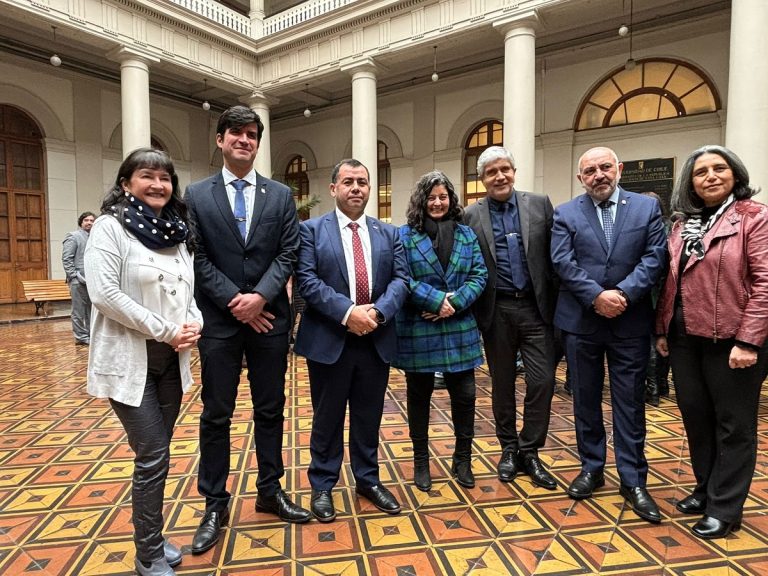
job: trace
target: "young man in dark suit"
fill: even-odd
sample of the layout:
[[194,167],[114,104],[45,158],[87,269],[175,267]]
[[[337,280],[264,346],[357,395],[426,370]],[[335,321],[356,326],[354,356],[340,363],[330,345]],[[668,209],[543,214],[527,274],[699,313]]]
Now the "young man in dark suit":
[[264,128],[258,115],[246,106],[234,106],[223,113],[218,120],[216,142],[222,153],[224,166],[221,172],[187,187],[186,200],[195,237],[196,300],[206,322],[199,345],[202,369],[202,398],[204,405],[200,423],[200,460],[198,488],[206,500],[205,514],[193,540],[192,553],[203,553],[217,542],[221,526],[228,520],[230,495],[226,488],[230,458],[230,427],[244,355],[246,360],[253,407],[254,433],[258,469],[256,510],[275,514],[285,522],[302,523],[310,519],[309,512],[294,504],[280,487],[280,479],[284,474],[282,458],[284,393],[291,318],[286,286],[295,262],[298,245],[298,218],[290,188],[256,173],[253,164]]
[[659,509],[646,489],[648,465],[644,453],[645,432],[644,389],[653,319],[651,291],[664,269],[666,261],[666,238],[659,204],[653,199],[626,191],[618,186],[623,166],[612,149],[600,147],[586,151],[579,160],[577,177],[587,192],[556,208],[552,236],[552,261],[562,282],[554,322],[562,330],[568,364],[571,370],[574,414],[578,448],[583,468],[567,489],[570,497],[577,500],[591,497],[594,490],[605,484],[606,437],[601,406],[604,377],[604,363],[607,359],[611,395],[615,458],[621,484],[620,491],[638,516],[653,523],[661,521]]
[[338,481],[343,457],[343,431],[347,403],[350,417],[349,447],[351,463],[357,494],[367,498],[379,509],[390,514],[399,514],[400,506],[394,495],[380,483],[378,459],[379,432],[391,361],[396,353],[395,315],[405,300],[408,288],[407,264],[397,228],[363,214],[370,195],[369,172],[358,160],[346,159],[337,164],[332,173],[331,196],[335,199],[336,209],[322,216],[301,223],[299,259],[296,275],[298,288],[306,303],[294,348],[295,352],[307,359],[314,415],[310,443],[311,461],[308,474],[312,488],[311,511],[320,522],[332,522],[336,515],[331,491]]
[[[552,320],[556,287],[550,257],[550,240],[553,208],[547,196],[514,190],[516,168],[510,151],[498,146],[491,146],[478,157],[477,170],[488,195],[465,209],[465,222],[476,232],[488,271],[488,280],[484,291],[475,304],[474,311],[483,339],[492,381],[492,403],[497,435],[503,451],[498,466],[498,478],[507,483],[519,473],[526,473],[535,485],[551,490],[556,488],[556,482],[538,457],[538,449],[545,445],[549,424],[551,403],[555,384],[555,358]],[[525,366],[524,418],[519,435],[516,423],[516,357],[519,350]]]

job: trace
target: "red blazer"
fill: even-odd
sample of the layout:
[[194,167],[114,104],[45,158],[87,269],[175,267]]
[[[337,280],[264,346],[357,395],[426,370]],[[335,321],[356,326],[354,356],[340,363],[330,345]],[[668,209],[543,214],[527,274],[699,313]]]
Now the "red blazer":
[[[684,270],[681,284],[683,313],[687,334],[715,339],[733,339],[760,347],[768,337],[768,207],[761,203],[747,199],[734,202],[704,237],[705,257],[700,261],[692,254]],[[681,233],[684,223],[678,220],[673,227],[668,240],[670,260],[669,273],[657,306],[656,335],[668,334],[674,310],[674,303],[678,285],[680,257],[683,247]]]

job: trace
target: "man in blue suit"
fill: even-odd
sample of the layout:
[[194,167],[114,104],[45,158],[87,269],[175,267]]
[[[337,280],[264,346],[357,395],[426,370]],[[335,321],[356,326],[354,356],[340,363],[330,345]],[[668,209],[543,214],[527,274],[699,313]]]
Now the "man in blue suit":
[[206,322],[199,345],[201,362],[203,412],[200,421],[200,461],[197,487],[206,500],[205,514],[193,540],[192,553],[199,554],[215,546],[222,525],[227,522],[230,493],[226,490],[230,461],[230,428],[244,356],[246,360],[253,408],[254,437],[258,467],[256,510],[275,514],[283,521],[300,524],[311,519],[309,512],[294,504],[280,487],[280,480],[284,473],[282,458],[286,361],[292,318],[285,286],[294,266],[298,244],[298,218],[290,188],[256,173],[253,164],[264,128],[258,115],[246,106],[233,106],[221,114],[217,126],[216,142],[222,153],[224,168],[211,177],[189,185],[185,197],[196,242],[195,253],[196,300]]
[[579,160],[577,177],[587,192],[556,208],[552,236],[552,262],[562,282],[554,320],[563,333],[567,359],[572,376],[573,403],[578,447],[583,469],[566,490],[570,497],[578,500],[590,497],[595,489],[604,485],[604,468],[606,457],[606,438],[601,407],[604,376],[604,361],[607,357],[611,394],[615,459],[621,483],[620,492],[629,502],[637,515],[651,522],[661,522],[659,509],[645,487],[648,467],[644,452],[645,433],[644,387],[653,317],[650,291],[662,273],[666,262],[666,238],[658,202],[618,187],[622,166],[613,150],[601,147],[588,150]]
[[400,506],[394,495],[380,483],[378,460],[379,431],[389,372],[389,364],[396,354],[395,316],[407,296],[407,262],[396,228],[363,214],[370,195],[369,172],[358,160],[346,159],[337,164],[332,173],[330,191],[337,209],[322,216],[301,223],[299,258],[296,273],[299,290],[306,302],[294,348],[295,352],[307,359],[314,415],[310,443],[311,461],[308,474],[312,488],[311,511],[320,522],[332,522],[336,516],[331,491],[338,481],[343,457],[343,432],[347,402],[350,416],[349,451],[357,493],[371,501],[378,509],[391,514],[399,514]]

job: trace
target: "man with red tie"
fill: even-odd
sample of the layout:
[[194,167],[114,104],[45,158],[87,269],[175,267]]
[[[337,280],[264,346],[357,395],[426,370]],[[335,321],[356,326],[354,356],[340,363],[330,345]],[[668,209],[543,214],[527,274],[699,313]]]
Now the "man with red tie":
[[310,443],[311,461],[308,474],[312,488],[311,511],[320,522],[332,522],[336,516],[331,489],[338,483],[343,456],[343,432],[347,403],[350,416],[349,451],[357,494],[366,498],[383,512],[398,514],[401,507],[395,497],[379,480],[378,451],[379,433],[390,363],[396,352],[395,316],[407,294],[407,265],[397,228],[363,214],[370,195],[369,172],[358,160],[346,159],[335,165],[329,190],[337,209],[322,216],[301,223],[299,257],[296,273],[298,290],[307,302],[293,350],[307,359],[314,415]]

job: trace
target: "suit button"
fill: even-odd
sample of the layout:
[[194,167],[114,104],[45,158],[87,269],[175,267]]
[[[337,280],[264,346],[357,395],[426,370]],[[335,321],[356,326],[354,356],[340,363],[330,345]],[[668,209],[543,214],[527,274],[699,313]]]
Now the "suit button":
[[169,293],[173,296],[177,295],[176,294],[176,290],[173,290]]
[[163,281],[164,279],[164,275],[162,274],[160,274],[158,278],[159,281]]

